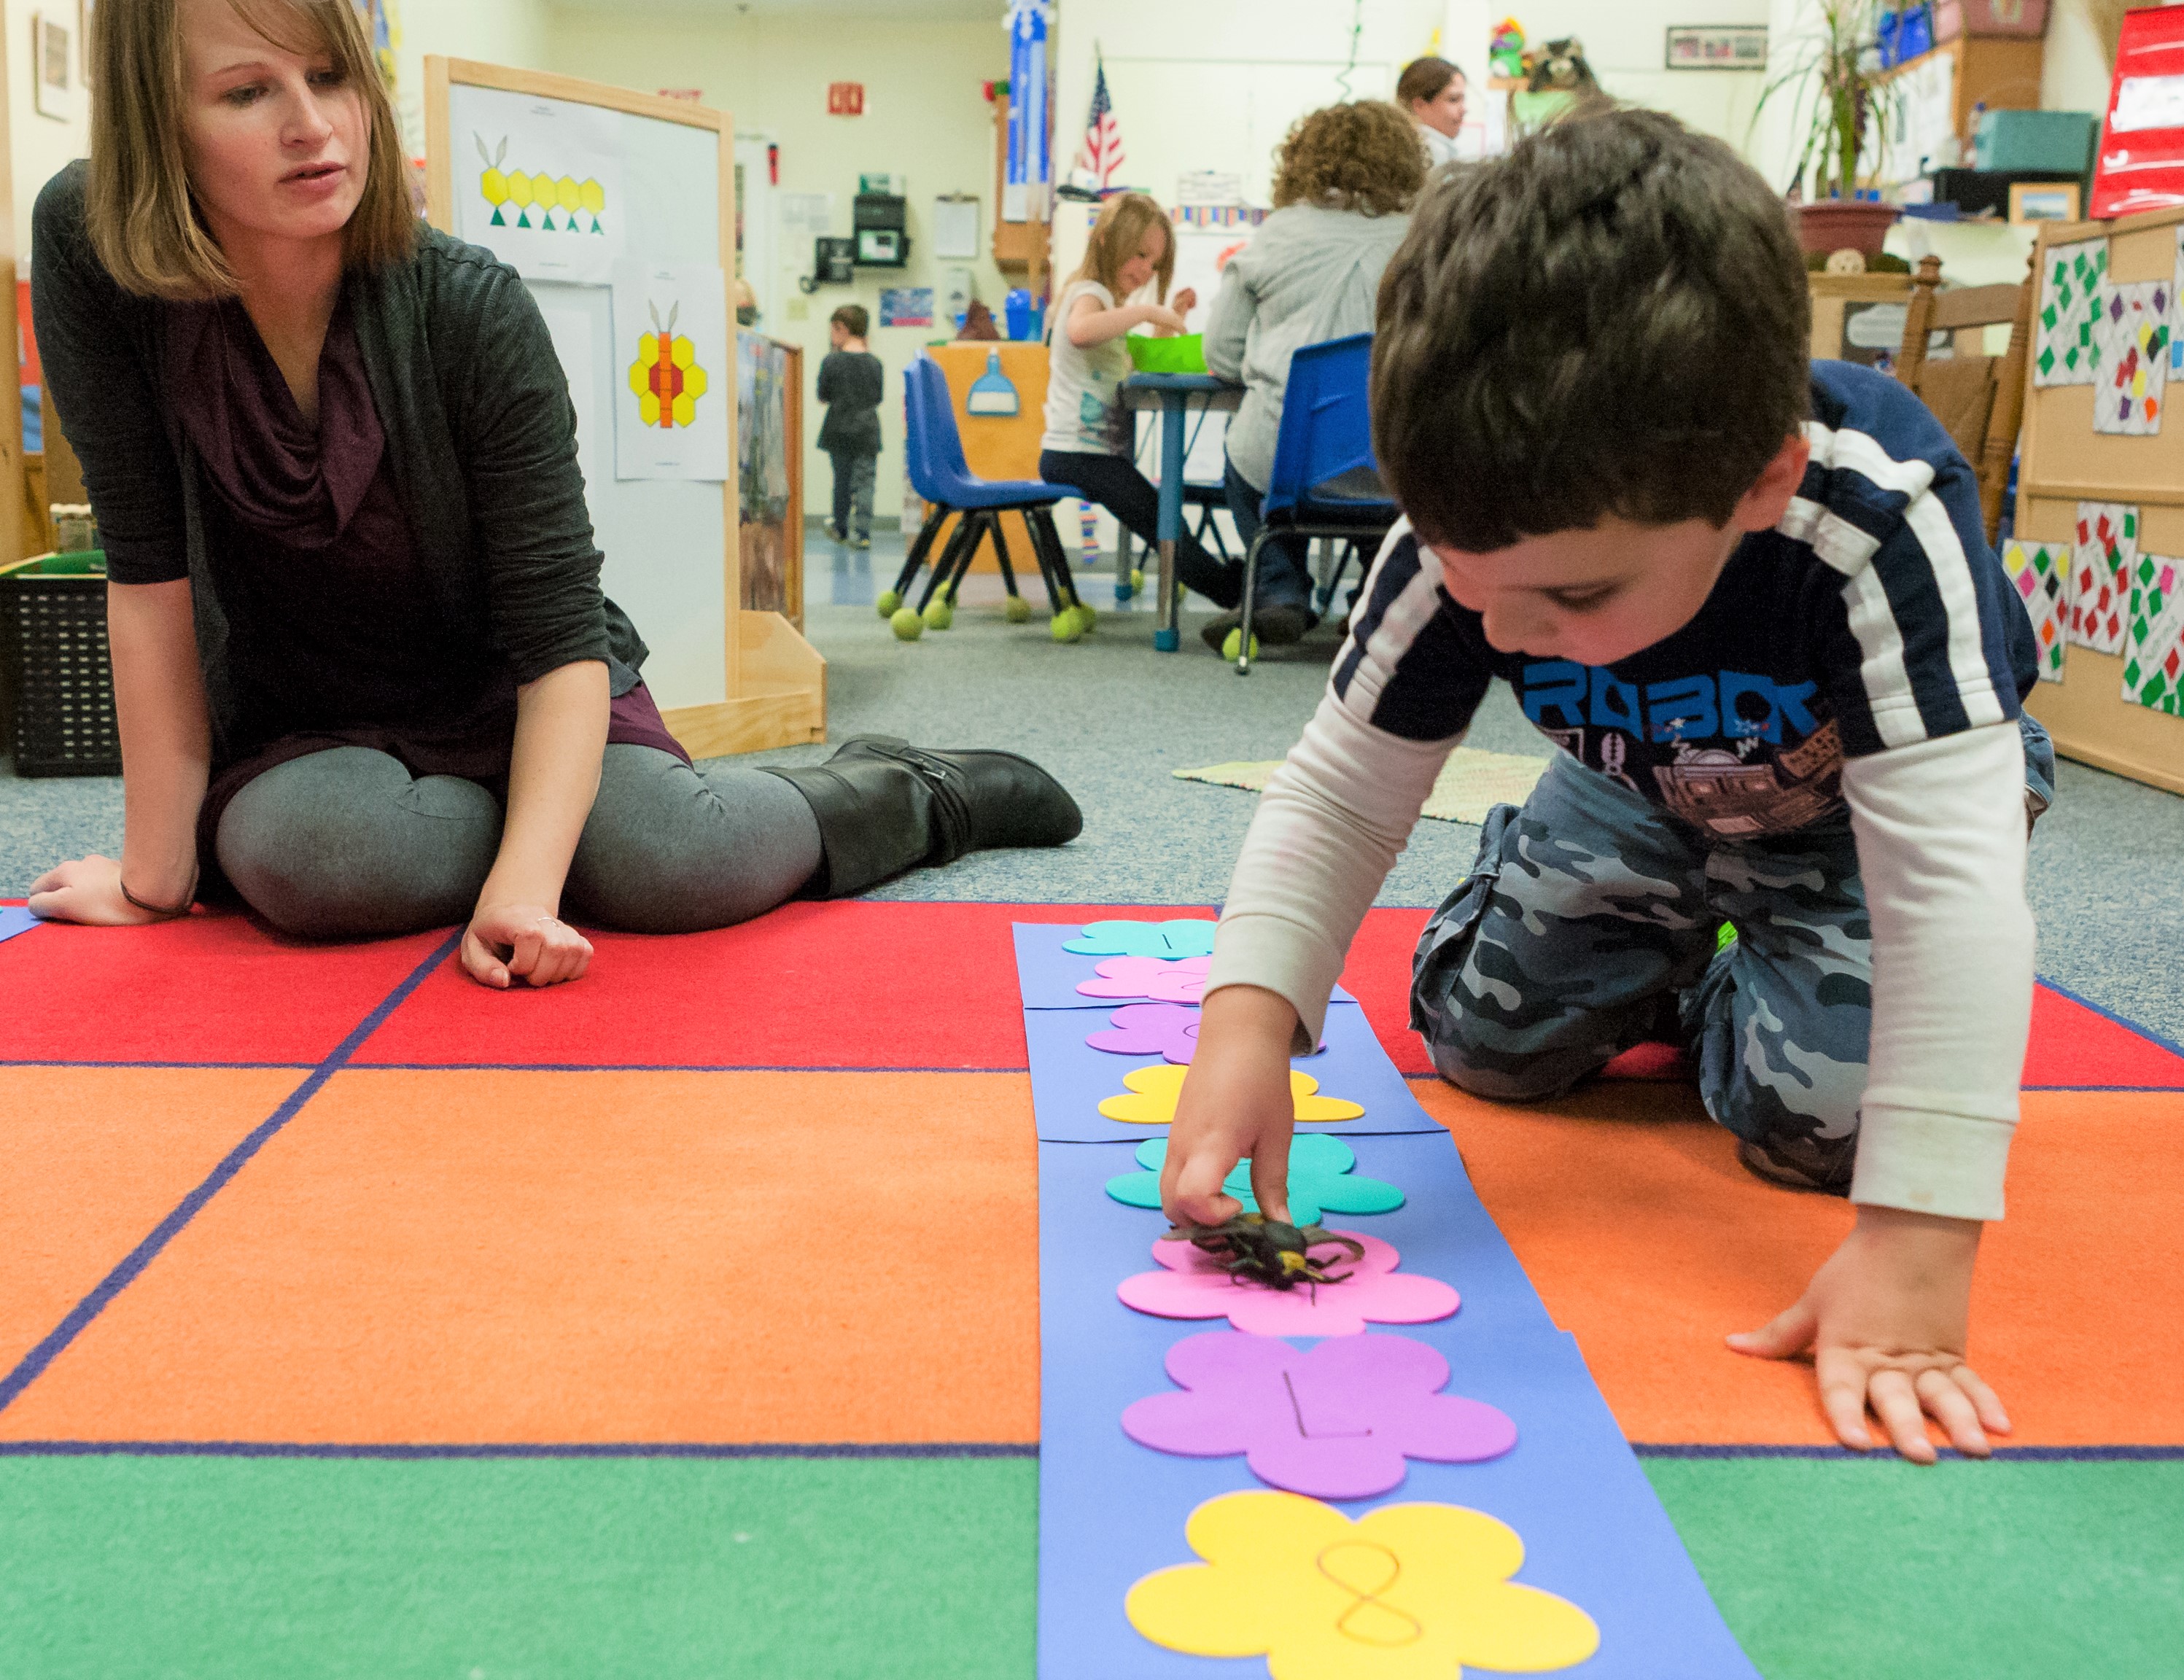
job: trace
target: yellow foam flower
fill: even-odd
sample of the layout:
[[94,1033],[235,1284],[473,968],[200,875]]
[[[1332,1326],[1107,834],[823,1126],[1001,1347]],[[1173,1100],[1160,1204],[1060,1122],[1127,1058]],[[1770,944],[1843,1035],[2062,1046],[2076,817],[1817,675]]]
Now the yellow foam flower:
[[[1178,1095],[1188,1070],[1185,1066],[1165,1064],[1134,1070],[1125,1075],[1123,1082],[1134,1094],[1112,1096],[1100,1103],[1099,1113],[1117,1121],[1150,1125],[1172,1123]],[[1334,1122],[1362,1117],[1363,1107],[1348,1100],[1317,1096],[1318,1081],[1294,1069],[1290,1075],[1295,1117],[1298,1121]]]
[[1524,1560],[1522,1538],[1498,1519],[1461,1506],[1422,1502],[1380,1506],[1355,1521],[1321,1501],[1288,1493],[1256,1491],[1223,1495],[1200,1505],[1187,1522],[1186,1541],[1204,1562],[1165,1569],[1140,1579],[1126,1595],[1125,1611],[1134,1627],[1155,1644],[1193,1655],[1224,1657],[1265,1656],[1272,1680],[1458,1680],[1464,1665],[1503,1672],[1535,1672],[1576,1665],[1598,1649],[1599,1629],[1585,1610],[1557,1595],[1509,1580]]

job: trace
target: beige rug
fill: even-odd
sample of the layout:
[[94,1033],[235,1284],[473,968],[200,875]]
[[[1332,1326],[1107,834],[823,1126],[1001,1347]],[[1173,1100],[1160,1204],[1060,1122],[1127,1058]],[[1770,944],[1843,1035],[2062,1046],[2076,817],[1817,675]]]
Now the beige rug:
[[[1547,759],[1458,747],[1446,761],[1423,809],[1423,815],[1446,821],[1478,825],[1497,803],[1522,805],[1546,766]],[[1175,777],[1256,791],[1262,790],[1281,761],[1233,762],[1171,772]]]

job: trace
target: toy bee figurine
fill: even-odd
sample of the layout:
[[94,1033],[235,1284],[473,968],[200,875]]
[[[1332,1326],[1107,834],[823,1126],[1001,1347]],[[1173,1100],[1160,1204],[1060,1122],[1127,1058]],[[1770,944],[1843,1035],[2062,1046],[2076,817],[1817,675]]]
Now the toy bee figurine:
[[1347,1250],[1350,1260],[1362,1259],[1363,1247],[1352,1238],[1334,1235],[1316,1224],[1301,1227],[1256,1212],[1240,1213],[1216,1226],[1176,1226],[1162,1240],[1186,1240],[1221,1260],[1233,1281],[1249,1280],[1285,1292],[1299,1284],[1340,1283],[1352,1274],[1330,1275],[1325,1268],[1336,1261],[1313,1258],[1309,1250],[1329,1245]]

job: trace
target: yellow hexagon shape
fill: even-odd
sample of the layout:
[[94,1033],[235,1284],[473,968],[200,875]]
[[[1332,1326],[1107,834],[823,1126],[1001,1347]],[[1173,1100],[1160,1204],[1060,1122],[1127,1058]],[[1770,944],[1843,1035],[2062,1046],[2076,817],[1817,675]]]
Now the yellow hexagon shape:
[[694,346],[690,339],[686,337],[678,337],[674,339],[671,353],[674,363],[679,367],[687,369],[692,366],[695,359]]
[[647,389],[640,396],[640,414],[643,423],[648,426],[656,426],[660,424],[661,410],[658,396]]
[[510,171],[506,175],[510,197],[520,206],[527,206],[533,202],[532,178],[523,171]]
[[588,179],[580,185],[581,201],[582,207],[595,215],[604,209],[605,199],[604,190],[596,180]]
[[[1178,1097],[1189,1069],[1166,1064],[1134,1070],[1123,1076],[1131,1094],[1112,1096],[1100,1102],[1098,1112],[1109,1119],[1125,1123],[1155,1125],[1173,1122]],[[1366,1111],[1361,1105],[1347,1100],[1317,1096],[1318,1081],[1292,1069],[1290,1084],[1295,1120],[1302,1122],[1337,1122],[1362,1117]]]
[[693,364],[685,366],[682,390],[692,399],[706,393],[709,383],[705,371],[701,368]]
[[687,427],[694,422],[694,398],[687,391],[674,398],[671,412],[675,424]]
[[581,206],[582,191],[580,185],[573,177],[564,175],[556,184],[556,194],[560,206],[566,210],[573,212]]

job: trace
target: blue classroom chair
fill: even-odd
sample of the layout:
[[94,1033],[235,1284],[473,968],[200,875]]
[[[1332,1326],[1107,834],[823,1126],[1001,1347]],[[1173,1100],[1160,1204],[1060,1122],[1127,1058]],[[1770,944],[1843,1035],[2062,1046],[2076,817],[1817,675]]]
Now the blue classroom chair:
[[1056,619],[1069,619],[1060,639],[1073,640],[1089,626],[1091,614],[1083,609],[1051,514],[1052,505],[1073,492],[1039,481],[987,481],[976,476],[967,468],[944,375],[938,364],[922,353],[905,367],[905,460],[911,484],[929,509],[893,589],[878,598],[880,614],[890,618],[903,604],[950,514],[961,516],[930,575],[917,605],[918,615],[934,628],[948,628],[956,592],[982,541],[990,537],[1010,599],[1009,617],[1015,621],[1029,616],[1020,596],[1000,515],[1011,510],[1022,513]]
[[1261,549],[1273,537],[1336,538],[1350,543],[1333,576],[1320,587],[1320,609],[1324,613],[1351,555],[1378,545],[1401,515],[1379,478],[1373,450],[1368,391],[1372,335],[1368,333],[1299,348],[1292,356],[1273,466],[1262,509],[1262,527],[1246,553],[1236,670],[1247,675],[1253,658],[1252,624]]

